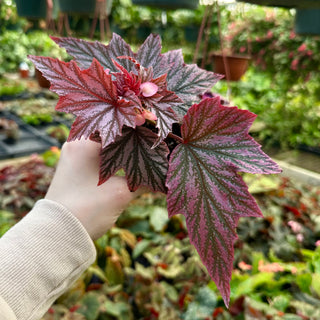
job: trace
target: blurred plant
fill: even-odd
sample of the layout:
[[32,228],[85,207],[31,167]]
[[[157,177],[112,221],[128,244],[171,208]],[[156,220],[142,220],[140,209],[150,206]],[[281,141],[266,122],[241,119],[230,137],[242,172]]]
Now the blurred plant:
[[26,85],[19,80],[4,78],[0,78],[0,96],[2,99],[6,96],[12,96],[17,95],[25,91],[26,89]]
[[[186,225],[183,216],[175,216],[169,219],[167,213],[165,195],[158,193],[147,193],[137,200],[121,215],[114,228],[96,241],[97,260],[82,276],[46,313],[44,320],[131,320],[136,319],[151,320],[156,319],[171,320],[182,319],[186,320],[249,319],[291,319],[295,320],[308,319],[318,319],[320,310],[320,246],[318,245],[320,238],[320,188],[301,184],[278,177],[249,175],[245,174],[244,178],[255,197],[264,214],[264,218],[257,219],[250,225],[251,219],[241,219],[238,228],[239,239],[235,247],[235,261],[231,284],[231,301],[229,310],[225,308],[198,255],[188,239]],[[30,208],[36,199],[43,196],[53,172],[52,168],[47,168],[37,156],[28,162],[17,166],[3,168],[0,172],[0,204],[3,211],[0,211],[0,235],[10,228],[18,218]],[[296,230],[305,236],[302,242],[297,241]],[[299,230],[292,229],[292,220],[300,226]],[[55,153],[59,150],[50,150]]]
[[3,210],[0,210],[0,237],[13,226],[16,222],[14,216],[14,215],[12,212]]
[[[253,112],[258,115],[257,120],[251,128],[251,134],[264,144],[264,146],[269,147],[273,146],[282,148],[284,150],[290,148],[298,148],[302,146],[313,147],[317,150],[320,145],[320,78],[315,74],[307,83],[302,79],[295,79],[296,83],[287,90],[285,83],[288,83],[287,75],[283,74],[272,75],[253,67],[251,67],[243,78],[241,82],[232,83],[230,84],[232,95],[232,105],[240,105]],[[214,88],[222,95],[226,95],[227,91],[227,84],[223,82],[219,82]]]
[[303,145],[320,148],[320,103],[319,96],[320,90],[319,81],[319,77],[315,77],[307,83],[302,82],[295,85],[287,93],[270,104],[269,108],[263,112],[262,118],[266,127],[259,134],[260,139],[264,140],[266,145],[278,145],[282,148],[296,148]]
[[67,140],[70,130],[66,125],[62,124],[58,125],[49,127],[46,131],[47,134],[52,137],[56,139],[61,144],[62,144]]
[[13,212],[17,219],[22,217],[25,214],[30,211],[37,200],[43,198],[46,192],[53,175],[53,168],[46,166],[41,158],[35,155],[22,164],[12,165],[8,165],[0,170],[0,210],[4,210]]
[[27,21],[24,19],[18,17],[16,8],[15,1],[11,0],[4,0],[0,1],[0,34],[5,31],[8,30],[22,30],[23,27],[27,25]]
[[8,143],[14,143],[19,137],[19,127],[17,123],[13,120],[4,118],[0,118],[0,134],[4,134]]
[[48,150],[44,152],[41,156],[45,164],[46,165],[50,167],[55,167],[60,157],[60,153],[61,153],[60,149],[57,147],[53,146]]
[[280,74],[285,75],[285,82],[282,81],[282,86],[289,87],[300,79],[307,81],[310,77],[310,74],[315,72],[315,66],[319,65],[320,59],[320,42],[318,38],[313,36],[298,36],[293,31],[294,16],[292,15],[291,11],[283,9],[275,9],[257,8],[242,13],[229,25],[228,39],[231,43],[234,51],[251,54],[256,65],[263,70],[271,75]]
[[46,123],[51,123],[54,119],[67,121],[73,119],[73,116],[64,114],[60,112],[55,111],[53,107],[56,103],[56,99],[38,98],[31,98],[23,101],[17,100],[11,101],[10,103],[6,103],[5,109],[15,114],[21,118],[25,123],[36,126]]
[[30,32],[26,34],[21,30],[13,31],[6,30],[3,34],[0,34],[0,45],[1,49],[0,54],[0,75],[6,72],[17,72],[20,63],[24,62],[28,64],[31,70],[33,66],[27,58],[27,54],[41,54],[62,59],[67,59],[68,57],[65,51],[61,49],[51,41],[50,37],[45,32],[39,31]]

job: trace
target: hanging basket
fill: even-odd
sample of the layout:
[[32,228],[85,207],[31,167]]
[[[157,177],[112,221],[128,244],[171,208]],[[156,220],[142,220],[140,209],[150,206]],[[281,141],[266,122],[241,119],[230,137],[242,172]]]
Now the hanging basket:
[[[91,15],[95,13],[96,4],[96,0],[59,0],[59,3],[60,11],[67,14],[86,15]],[[106,2],[106,15],[110,15],[113,0],[105,0]]]
[[236,0],[239,2],[244,2],[265,6],[283,7],[286,8],[314,8],[319,7],[320,9],[320,0]]
[[227,80],[234,81],[239,81],[243,75],[244,75],[248,68],[251,58],[247,56],[230,55],[226,55],[226,62],[229,68],[229,74],[230,72],[229,78],[225,69],[225,68],[222,54],[219,54],[213,53],[209,55],[213,65],[213,72],[225,75],[225,79]]
[[199,0],[132,0],[132,3],[136,5],[150,6],[151,7],[165,9],[178,9],[182,8],[189,9],[195,9],[197,8],[199,4]]
[[88,15],[93,14],[95,10],[96,0],[76,0],[78,1],[70,0],[59,0],[59,5],[61,12],[69,14],[77,14]]
[[[30,19],[45,19],[47,16],[47,1],[45,0],[16,0],[17,12],[20,17],[24,17]],[[56,18],[58,14],[59,9],[57,1],[53,0],[53,18]]]
[[295,19],[295,31],[297,34],[310,35],[320,35],[320,9],[297,9]]

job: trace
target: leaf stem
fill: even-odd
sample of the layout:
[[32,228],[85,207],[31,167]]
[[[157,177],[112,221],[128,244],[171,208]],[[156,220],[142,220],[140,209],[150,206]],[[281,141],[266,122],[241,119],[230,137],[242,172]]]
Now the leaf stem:
[[171,132],[168,134],[168,137],[173,139],[177,141],[178,142],[183,143],[183,139],[180,137],[176,135]]

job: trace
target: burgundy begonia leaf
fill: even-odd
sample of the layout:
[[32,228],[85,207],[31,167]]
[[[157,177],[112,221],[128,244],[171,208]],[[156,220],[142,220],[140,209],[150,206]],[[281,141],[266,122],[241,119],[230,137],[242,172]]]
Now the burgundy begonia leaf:
[[100,168],[100,172],[99,185],[107,180],[120,169],[125,169],[129,190],[134,191],[141,186],[146,186],[155,191],[166,192],[165,181],[168,168],[168,162],[167,158],[169,150],[164,142],[160,144],[155,148],[151,148],[157,138],[156,134],[144,127],[137,127],[134,129],[127,127],[123,127],[122,136],[117,137],[114,143],[102,149],[100,156],[101,161]]
[[138,51],[135,55],[136,60],[144,67],[147,68],[152,67],[153,69],[154,76],[157,77],[167,73],[171,69],[167,62],[167,60],[165,56],[161,54],[161,40],[159,35],[150,34],[141,46]]
[[[122,56],[124,55],[134,57],[134,54],[131,49],[129,45],[118,35],[114,33],[112,38],[109,44],[105,45],[97,41],[93,42],[88,41],[80,39],[69,37],[64,38],[54,37],[50,38],[57,43],[62,48],[66,49],[67,53],[71,55],[79,65],[80,67],[85,68],[89,68],[93,59],[93,58],[97,59],[102,66],[106,69],[108,69],[112,72],[116,72],[118,71],[113,62],[118,56]],[[131,62],[127,60],[117,61],[129,71],[133,71],[134,67]]]
[[169,51],[164,54],[170,67],[167,76],[168,90],[175,92],[183,101],[183,104],[173,107],[174,111],[181,116],[185,115],[191,105],[200,101],[199,96],[208,90],[223,77],[222,75],[207,71],[198,67],[196,64],[189,65],[184,63],[183,57],[181,49]]
[[244,110],[240,110],[235,107],[227,107],[220,105],[220,98],[204,99],[198,104],[192,106],[183,120],[181,131],[183,142],[174,149],[170,157],[168,174],[166,183],[168,188],[167,198],[169,215],[183,214],[186,219],[190,240],[194,245],[221,293],[226,305],[229,303],[230,291],[230,282],[233,266],[234,242],[237,238],[235,230],[240,217],[251,216],[261,217],[260,210],[254,199],[250,194],[246,185],[236,172],[241,171],[253,173],[280,173],[280,168],[269,157],[262,152],[260,146],[248,135],[248,130],[255,118],[254,114]]
[[90,67],[85,70],[81,70],[74,61],[66,63],[55,59],[42,57],[30,57],[36,66],[51,83],[50,89],[54,92],[61,96],[55,109],[76,115],[77,117],[72,126],[68,140],[80,139],[82,137],[87,138],[96,131],[99,131],[102,141],[102,145],[105,146],[111,143],[115,140],[116,136],[121,135],[121,131],[123,126],[135,127],[135,121],[136,113],[134,108],[139,106],[131,99],[118,98],[117,89],[112,80],[112,76],[106,73],[103,67],[94,59]]

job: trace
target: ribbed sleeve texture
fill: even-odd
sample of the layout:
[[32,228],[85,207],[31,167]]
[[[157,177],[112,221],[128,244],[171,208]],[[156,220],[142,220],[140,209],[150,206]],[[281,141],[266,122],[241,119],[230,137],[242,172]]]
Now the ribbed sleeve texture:
[[[8,231],[0,240],[0,319],[11,320],[39,320],[59,295],[65,292],[95,260],[96,252],[93,242],[80,222],[63,206],[53,201],[47,200],[39,200],[30,213]],[[12,311],[10,315],[9,307]]]

